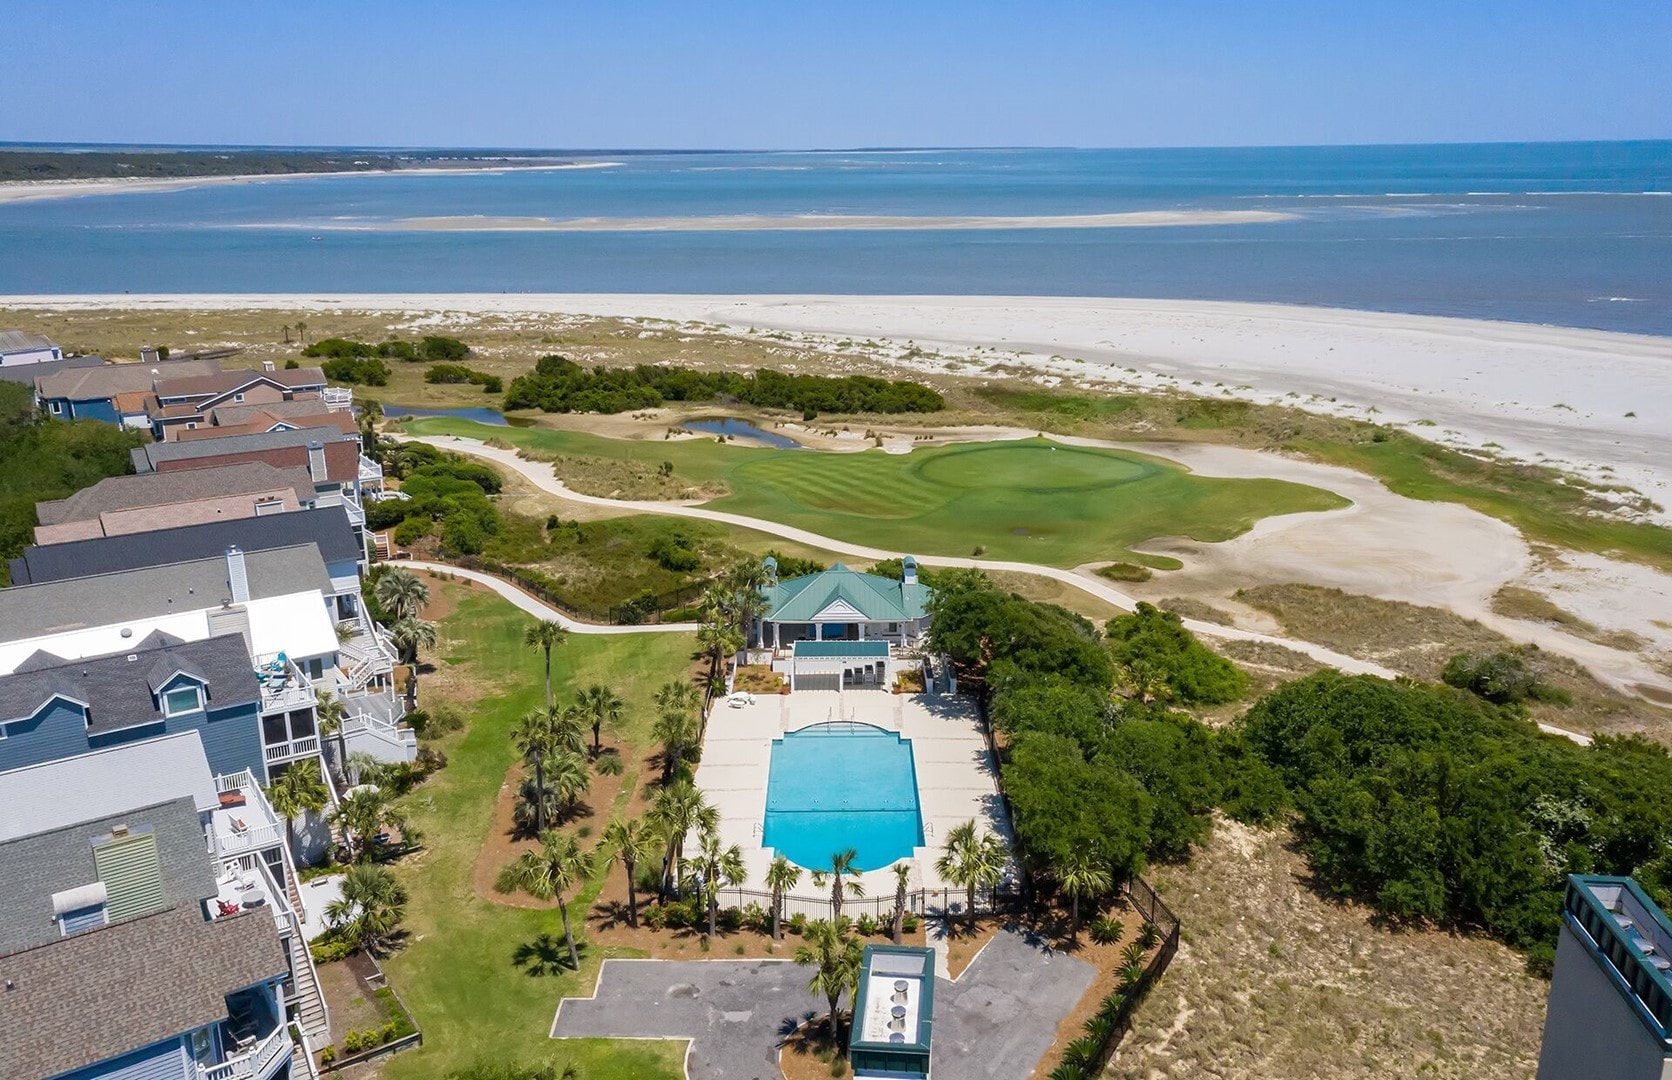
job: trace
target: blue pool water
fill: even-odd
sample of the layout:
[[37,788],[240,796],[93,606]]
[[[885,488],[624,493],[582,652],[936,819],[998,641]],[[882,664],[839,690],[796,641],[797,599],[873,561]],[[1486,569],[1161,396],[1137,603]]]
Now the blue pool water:
[[773,744],[762,842],[801,867],[827,868],[832,854],[850,847],[857,851],[857,866],[871,871],[911,856],[912,850],[923,842],[913,755],[910,742],[878,728],[848,723],[818,725],[790,733]]

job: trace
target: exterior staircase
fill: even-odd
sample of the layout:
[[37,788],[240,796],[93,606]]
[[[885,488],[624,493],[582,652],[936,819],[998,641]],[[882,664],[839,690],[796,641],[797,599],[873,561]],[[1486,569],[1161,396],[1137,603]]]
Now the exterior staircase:
[[328,1015],[322,993],[307,945],[298,935],[292,935],[288,940],[293,978],[293,990],[292,1001],[298,1005],[300,1026],[309,1039],[324,1043],[330,1040]]
[[[287,845],[284,851],[285,889],[292,916],[292,932],[287,939],[292,980],[291,1001],[297,1005],[299,1025],[309,1040],[324,1044],[331,1042],[329,1016],[303,927],[305,907],[297,885],[298,875]],[[296,1073],[293,1068],[292,1077],[312,1075],[311,1068],[308,1073]]]

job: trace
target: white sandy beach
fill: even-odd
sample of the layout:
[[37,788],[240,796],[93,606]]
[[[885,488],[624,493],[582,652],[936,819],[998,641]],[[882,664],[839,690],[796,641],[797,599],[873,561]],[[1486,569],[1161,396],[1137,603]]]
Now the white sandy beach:
[[258,184],[286,180],[462,173],[498,174],[508,171],[551,171],[618,167],[621,162],[573,162],[548,165],[497,165],[479,168],[420,168],[393,170],[373,170],[162,178],[138,177],[0,182],[0,204],[95,196],[168,192],[214,186]]
[[863,231],[896,230],[929,231],[1017,229],[1095,229],[1259,224],[1295,220],[1297,215],[1283,212],[1248,210],[1229,211],[1203,210],[1195,211],[1150,211],[1076,215],[954,216],[810,214],[776,215],[755,214],[686,216],[557,218],[526,216],[461,215],[406,218],[386,221],[346,222],[259,223],[239,227],[259,229],[285,228],[313,231],[532,232],[719,231]]

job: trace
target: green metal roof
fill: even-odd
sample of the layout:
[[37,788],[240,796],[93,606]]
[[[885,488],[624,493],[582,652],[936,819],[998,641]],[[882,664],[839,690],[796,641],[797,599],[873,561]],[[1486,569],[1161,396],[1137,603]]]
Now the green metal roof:
[[798,658],[887,657],[889,652],[888,642],[878,640],[864,641],[827,641],[797,641],[793,647],[793,655]]
[[[933,950],[922,947],[867,944],[864,948],[861,972],[853,1008],[849,1042],[850,1051],[884,1052],[902,1057],[921,1055],[926,1060],[931,1048],[935,983]],[[912,975],[920,980],[922,999],[917,1008],[917,1040],[911,1043],[872,1042],[864,1039],[862,1019],[865,1014],[871,976],[880,973],[873,970],[879,957],[915,962],[917,969]],[[905,1075],[916,1075],[908,1069]]]
[[762,590],[768,603],[767,622],[809,623],[833,605],[844,604],[858,612],[865,622],[905,622],[923,618],[930,590],[919,582],[908,584],[898,580],[853,570],[839,563],[822,573],[789,579]]

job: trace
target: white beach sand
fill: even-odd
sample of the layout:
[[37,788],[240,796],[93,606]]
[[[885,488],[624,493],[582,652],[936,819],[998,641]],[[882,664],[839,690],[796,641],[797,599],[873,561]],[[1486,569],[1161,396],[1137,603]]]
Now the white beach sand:
[[501,173],[507,171],[551,171],[618,167],[620,162],[576,162],[548,165],[508,165],[479,168],[420,168],[396,170],[372,170],[163,178],[140,177],[0,182],[0,204],[79,197],[124,194],[159,193],[213,186],[256,184],[285,180],[455,173]]
[[929,216],[818,214],[767,215],[757,214],[639,217],[556,218],[533,216],[461,215],[406,218],[386,221],[252,224],[249,228],[287,228],[323,231],[556,232],[687,231],[861,231],[894,230],[931,231],[1001,229],[1069,229],[1256,224],[1295,220],[1297,215],[1282,212],[1249,210],[1205,211],[1153,211],[1074,215],[990,216]]

